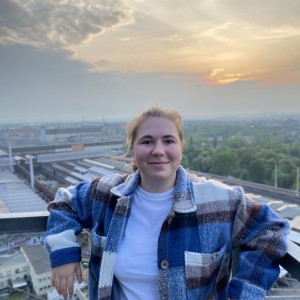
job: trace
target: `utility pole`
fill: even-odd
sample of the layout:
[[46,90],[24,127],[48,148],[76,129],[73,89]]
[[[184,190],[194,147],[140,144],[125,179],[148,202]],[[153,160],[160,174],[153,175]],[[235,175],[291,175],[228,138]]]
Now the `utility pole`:
[[11,143],[8,144],[9,154],[9,160],[10,164],[9,162],[11,171],[12,173],[14,170],[13,166],[12,151],[12,147]]
[[31,186],[31,188],[34,192],[34,176],[33,161],[33,156],[31,155],[29,155],[30,176]]
[[296,192],[296,196],[300,195],[299,194],[299,181],[300,173],[299,169],[300,169],[298,166],[297,169],[297,176],[296,185],[297,183]]
[[278,171],[277,164],[275,164],[275,174],[274,183],[274,187],[277,188],[277,175]]

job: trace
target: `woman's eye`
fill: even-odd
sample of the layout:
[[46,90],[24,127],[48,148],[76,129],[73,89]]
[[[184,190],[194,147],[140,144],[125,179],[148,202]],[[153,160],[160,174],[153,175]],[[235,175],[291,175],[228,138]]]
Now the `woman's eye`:
[[165,141],[165,143],[170,144],[174,143],[174,141],[170,139],[169,139]]
[[145,140],[141,143],[144,144],[151,144],[151,141],[149,140]]

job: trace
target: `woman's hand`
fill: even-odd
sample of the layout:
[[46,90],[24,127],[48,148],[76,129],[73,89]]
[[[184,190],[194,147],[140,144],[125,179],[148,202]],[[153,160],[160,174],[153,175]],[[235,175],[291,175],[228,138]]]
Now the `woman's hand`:
[[80,262],[74,262],[76,263],[71,263],[52,268],[52,272],[51,281],[52,284],[56,289],[59,294],[64,296],[65,298],[69,295],[70,297],[73,293],[74,279],[75,275],[78,282],[82,282],[82,274],[81,269]]

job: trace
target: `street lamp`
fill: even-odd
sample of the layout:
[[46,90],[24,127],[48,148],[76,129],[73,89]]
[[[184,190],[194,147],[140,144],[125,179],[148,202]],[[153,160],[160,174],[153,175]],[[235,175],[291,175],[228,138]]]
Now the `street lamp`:
[[274,183],[274,187],[277,188],[277,175],[278,171],[277,164],[275,164],[275,174]]
[[12,146],[11,143],[8,144],[9,156],[9,161],[11,172],[12,172],[14,171],[13,166],[12,150]]
[[35,156],[31,155],[26,155],[25,157],[29,160],[30,176],[31,188],[34,192],[34,173],[33,162],[33,158],[37,158]]
[[296,196],[300,195],[299,194],[299,180],[300,174],[299,167],[297,167],[297,174],[296,187],[297,185],[296,190]]

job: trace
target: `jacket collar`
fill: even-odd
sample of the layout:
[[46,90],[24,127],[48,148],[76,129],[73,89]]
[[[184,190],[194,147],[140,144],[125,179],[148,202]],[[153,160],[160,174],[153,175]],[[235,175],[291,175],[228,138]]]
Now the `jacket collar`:
[[[192,188],[192,182],[196,182],[200,180],[195,176],[188,173],[180,166],[177,171],[176,177],[176,181],[173,198],[173,210],[178,213],[188,213],[196,211],[196,206],[193,195]],[[133,194],[137,188],[140,182],[141,178],[140,172],[138,169],[136,172],[126,178],[124,182],[112,188],[111,191],[113,194],[119,197],[129,196]]]

